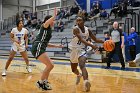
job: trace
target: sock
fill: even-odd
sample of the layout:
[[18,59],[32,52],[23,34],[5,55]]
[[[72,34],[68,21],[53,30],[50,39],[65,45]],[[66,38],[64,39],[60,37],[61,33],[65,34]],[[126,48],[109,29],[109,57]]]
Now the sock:
[[39,81],[42,85],[43,81],[43,80],[39,80]]
[[89,82],[89,80],[84,80],[84,82]]
[[48,80],[46,79],[42,81],[45,83],[48,83]]

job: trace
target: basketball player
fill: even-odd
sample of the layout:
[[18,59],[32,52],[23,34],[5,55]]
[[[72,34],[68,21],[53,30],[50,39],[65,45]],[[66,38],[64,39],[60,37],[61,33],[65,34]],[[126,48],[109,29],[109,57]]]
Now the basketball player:
[[23,21],[22,20],[18,20],[16,24],[17,27],[13,28],[10,34],[10,37],[13,43],[12,45],[10,54],[8,60],[7,60],[5,68],[3,72],[2,71],[2,76],[6,76],[6,72],[8,68],[16,53],[16,52],[20,52],[20,53],[24,59],[26,63],[27,67],[26,65],[26,68],[28,72],[32,72],[32,71],[29,65],[29,62],[27,54],[26,49],[28,46],[28,35],[27,37],[28,32],[27,29],[23,28]]
[[50,44],[49,41],[50,40],[52,35],[51,36],[52,32],[51,27],[53,26],[53,22],[55,19],[56,14],[55,16],[51,17],[53,16],[46,16],[44,20],[42,25],[41,26],[40,31],[36,37],[35,41],[33,42],[31,51],[34,57],[41,62],[46,65],[46,66],[43,72],[42,71],[41,79],[36,83],[37,87],[42,89],[43,90],[50,90],[52,89],[50,83],[48,82],[48,78],[51,70],[53,69],[54,65],[51,59],[49,58],[47,53],[46,52],[46,47],[53,47],[60,48],[64,47],[62,45],[58,45]]
[[[94,50],[98,49],[98,47],[86,41],[89,37],[96,42],[101,43],[105,42],[104,41],[97,39],[92,33],[85,25],[84,27],[84,21],[82,17],[78,17],[76,20],[77,27],[76,25],[73,29],[73,38],[69,45],[69,47],[71,50],[70,56],[71,66],[72,72],[77,75],[76,85],[77,84],[80,82],[80,79],[83,75],[84,83],[84,91],[90,91],[90,87],[91,87],[88,77],[88,73],[86,69],[85,64],[87,61],[86,62],[87,58],[86,55],[85,46],[91,46]],[[79,72],[77,68],[77,67],[79,63],[80,68],[82,73]]]

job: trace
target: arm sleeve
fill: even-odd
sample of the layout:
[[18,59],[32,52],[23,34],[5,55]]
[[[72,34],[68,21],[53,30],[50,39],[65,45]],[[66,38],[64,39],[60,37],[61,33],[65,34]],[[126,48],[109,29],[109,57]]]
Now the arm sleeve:
[[120,36],[124,36],[123,32],[120,28],[119,30],[120,32]]

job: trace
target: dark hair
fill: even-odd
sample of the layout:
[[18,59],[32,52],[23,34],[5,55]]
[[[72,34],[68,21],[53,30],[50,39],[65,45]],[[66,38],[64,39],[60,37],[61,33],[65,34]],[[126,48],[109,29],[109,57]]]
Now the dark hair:
[[22,21],[23,22],[22,20],[17,20],[16,23],[17,28],[18,27],[20,22]]
[[104,32],[104,34],[109,34],[109,32]]
[[49,15],[47,15],[44,19],[43,23],[44,23],[53,16]]
[[79,16],[78,15],[76,19],[81,18],[85,23],[85,21],[84,17]]

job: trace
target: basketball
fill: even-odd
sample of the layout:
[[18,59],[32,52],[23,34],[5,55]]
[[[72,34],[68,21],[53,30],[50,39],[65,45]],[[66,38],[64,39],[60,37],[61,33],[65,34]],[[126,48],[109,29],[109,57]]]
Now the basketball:
[[130,62],[129,63],[129,67],[136,67],[136,63],[132,61]]
[[111,40],[106,40],[103,45],[104,49],[109,52],[113,50],[115,47],[115,43]]

